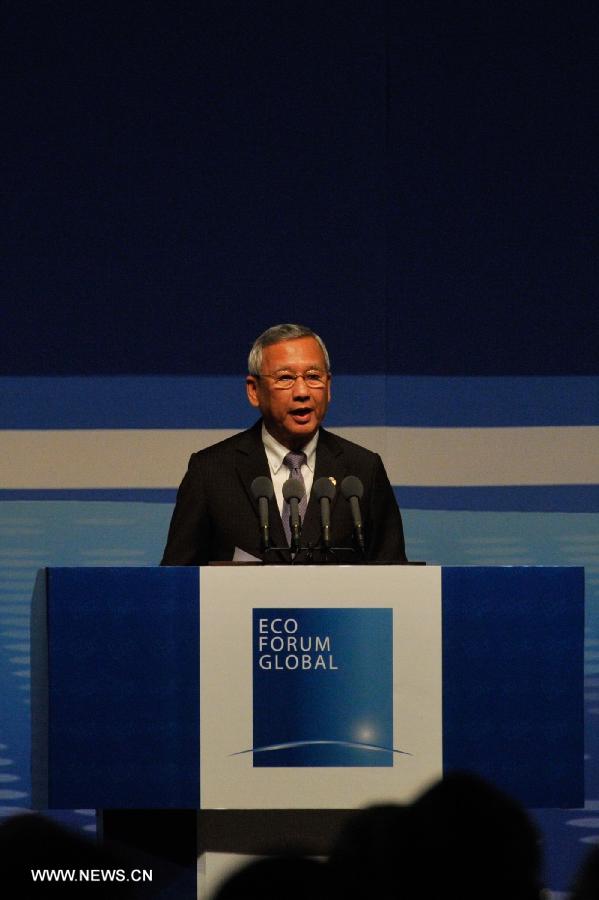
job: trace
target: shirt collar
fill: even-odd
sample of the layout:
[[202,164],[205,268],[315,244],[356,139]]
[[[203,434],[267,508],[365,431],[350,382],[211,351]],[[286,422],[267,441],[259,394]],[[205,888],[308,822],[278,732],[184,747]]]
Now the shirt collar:
[[[283,463],[284,458],[290,450],[276,440],[268,431],[262,422],[262,439],[270,467],[273,474],[277,474]],[[319,435],[318,429],[317,432],[302,449],[307,458],[306,465],[314,473],[316,449]]]

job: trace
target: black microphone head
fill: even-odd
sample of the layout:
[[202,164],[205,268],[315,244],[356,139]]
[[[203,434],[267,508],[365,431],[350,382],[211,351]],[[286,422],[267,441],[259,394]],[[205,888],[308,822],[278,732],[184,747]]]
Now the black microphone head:
[[314,482],[312,492],[316,499],[319,500],[323,498],[328,498],[329,500],[333,500],[335,495],[335,487],[328,477],[321,477]]
[[283,499],[288,502],[293,499],[301,500],[305,493],[305,488],[302,482],[297,479],[290,478],[283,483]]
[[363,495],[363,484],[359,478],[355,476],[346,476],[341,483],[341,490],[344,498],[348,500],[353,497],[361,499]]
[[266,476],[258,476],[252,481],[250,489],[253,497],[257,500],[263,497],[269,500],[274,496],[274,488],[271,479]]

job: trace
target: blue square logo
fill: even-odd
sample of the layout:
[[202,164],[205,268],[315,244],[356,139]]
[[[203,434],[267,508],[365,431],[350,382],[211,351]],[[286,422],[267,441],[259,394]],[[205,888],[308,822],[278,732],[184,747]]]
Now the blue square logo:
[[260,608],[253,611],[253,767],[381,767],[393,765],[393,614],[390,608],[320,608],[284,609]]

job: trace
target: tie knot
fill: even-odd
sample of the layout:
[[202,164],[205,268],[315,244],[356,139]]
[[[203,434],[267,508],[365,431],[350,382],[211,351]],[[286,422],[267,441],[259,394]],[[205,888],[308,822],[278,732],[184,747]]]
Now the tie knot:
[[292,473],[295,471],[300,471],[302,466],[307,460],[306,454],[302,451],[294,452],[292,451],[287,453],[283,461],[285,465],[289,468]]

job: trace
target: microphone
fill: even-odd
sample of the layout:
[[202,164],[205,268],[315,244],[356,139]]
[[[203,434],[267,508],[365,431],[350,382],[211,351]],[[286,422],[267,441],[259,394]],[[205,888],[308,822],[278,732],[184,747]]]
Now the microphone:
[[362,521],[359,501],[363,495],[363,485],[359,478],[355,476],[346,476],[341,483],[341,490],[344,497],[349,501],[353,522],[356,540],[361,551],[364,552],[365,548],[362,526]]
[[316,499],[320,501],[320,511],[322,535],[322,542],[325,549],[330,548],[330,506],[335,494],[335,488],[332,482],[326,477],[320,477],[313,485],[312,492]]
[[291,552],[297,554],[300,550],[300,543],[301,523],[299,513],[299,502],[305,494],[305,488],[302,482],[297,479],[290,478],[285,481],[283,485],[283,499],[289,503],[290,512]]
[[258,506],[260,525],[261,539],[264,552],[268,551],[270,547],[269,518],[269,500],[273,498],[274,492],[272,481],[267,476],[258,476],[252,482],[250,488],[252,495],[258,502]]

